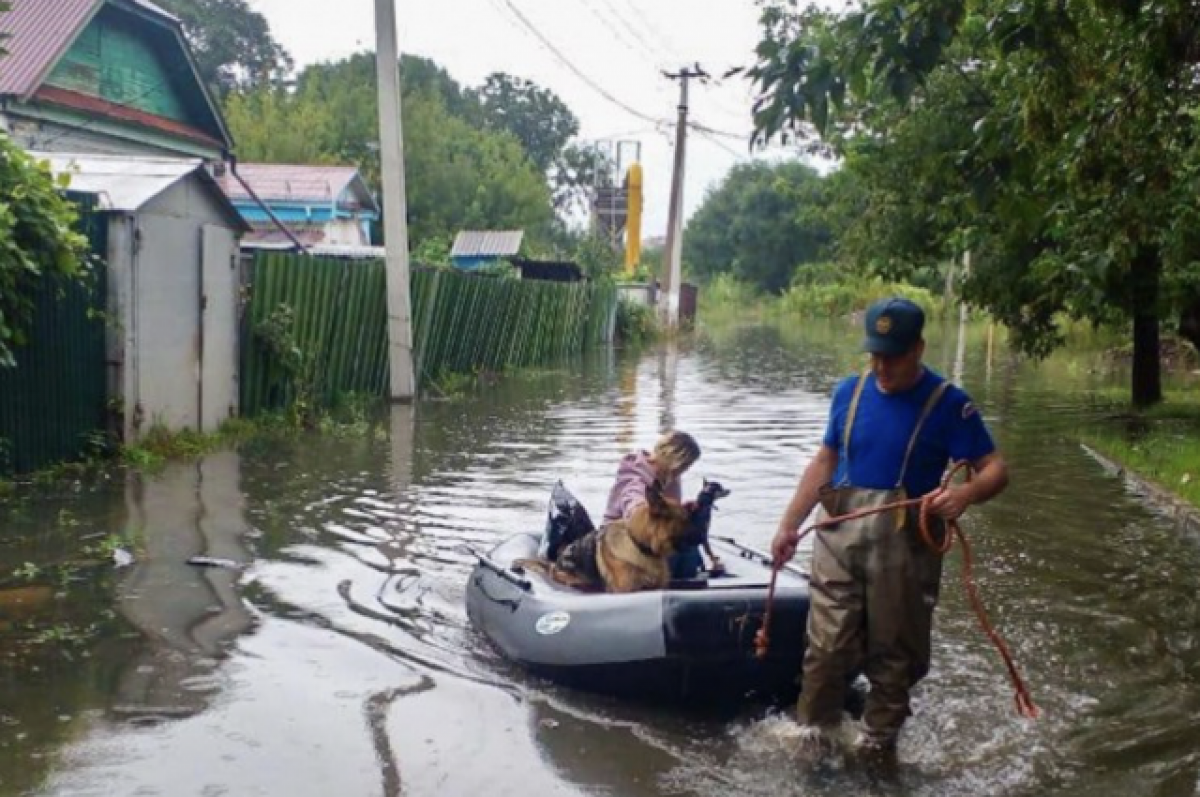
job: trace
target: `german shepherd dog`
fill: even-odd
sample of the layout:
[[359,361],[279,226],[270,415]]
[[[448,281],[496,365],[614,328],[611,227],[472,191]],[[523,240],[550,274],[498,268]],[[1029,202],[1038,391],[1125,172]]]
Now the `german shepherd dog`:
[[583,536],[564,547],[553,560],[525,559],[514,562],[514,567],[529,569],[543,573],[556,582],[581,590],[620,593],[665,589],[671,582],[668,558],[683,547],[706,544],[713,500],[722,493],[715,492],[695,502],[680,504],[665,497],[658,482],[647,487],[645,503],[638,505],[627,519],[612,522]]

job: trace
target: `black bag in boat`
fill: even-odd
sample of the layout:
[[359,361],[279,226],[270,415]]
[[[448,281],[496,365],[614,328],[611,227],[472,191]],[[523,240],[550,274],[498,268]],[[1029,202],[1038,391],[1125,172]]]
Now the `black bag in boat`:
[[595,529],[595,525],[584,507],[559,480],[552,490],[545,529],[539,551],[539,557],[551,561],[555,561],[559,553],[566,547]]

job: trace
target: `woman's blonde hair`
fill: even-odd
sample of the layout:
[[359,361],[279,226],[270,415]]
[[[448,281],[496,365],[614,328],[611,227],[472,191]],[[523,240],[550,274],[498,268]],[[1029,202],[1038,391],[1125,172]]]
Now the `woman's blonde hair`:
[[690,435],[681,431],[669,431],[659,439],[654,448],[652,454],[656,463],[670,472],[677,475],[691,467],[701,457],[701,450],[694,438]]

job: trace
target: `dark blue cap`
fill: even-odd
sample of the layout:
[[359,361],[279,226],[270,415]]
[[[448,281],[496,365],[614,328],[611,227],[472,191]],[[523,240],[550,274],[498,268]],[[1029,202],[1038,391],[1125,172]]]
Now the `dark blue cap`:
[[896,355],[907,353],[921,340],[925,318],[924,312],[916,303],[904,298],[894,297],[877,301],[868,308],[865,318],[865,328],[866,336],[863,346],[864,351],[875,354]]

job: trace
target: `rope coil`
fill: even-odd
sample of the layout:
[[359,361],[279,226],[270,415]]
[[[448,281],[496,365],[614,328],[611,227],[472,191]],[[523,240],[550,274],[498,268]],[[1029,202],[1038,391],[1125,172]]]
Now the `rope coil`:
[[[939,542],[932,533],[930,520],[932,516],[930,494],[921,498],[905,499],[828,518],[810,525],[798,534],[797,544],[815,530],[882,513],[915,506],[920,508],[919,534],[925,545],[940,557],[949,552],[957,537],[963,552],[962,578],[969,602],[982,628],[1003,660],[1014,688],[1014,698],[1018,714],[1029,719],[1037,718],[1039,711],[1033,701],[1030,691],[1022,678],[1007,644],[991,624],[974,581],[972,549],[957,520],[946,520],[946,534]],[[773,565],[763,622],[754,640],[756,658],[762,659],[767,656],[770,644],[769,630],[772,616],[777,576],[785,563],[777,561]],[[964,471],[969,482],[975,472],[968,462],[963,461],[955,464],[944,477],[941,486],[945,489],[959,470]]]

